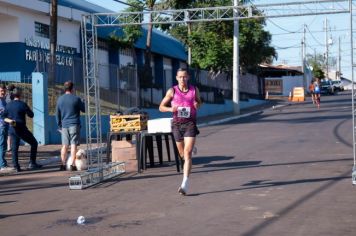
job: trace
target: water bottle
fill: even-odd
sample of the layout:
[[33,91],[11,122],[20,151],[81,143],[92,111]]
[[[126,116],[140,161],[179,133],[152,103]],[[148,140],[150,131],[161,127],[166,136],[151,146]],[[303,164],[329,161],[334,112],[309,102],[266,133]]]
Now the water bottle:
[[77,220],[77,224],[81,225],[85,223],[85,217],[83,216],[79,216]]

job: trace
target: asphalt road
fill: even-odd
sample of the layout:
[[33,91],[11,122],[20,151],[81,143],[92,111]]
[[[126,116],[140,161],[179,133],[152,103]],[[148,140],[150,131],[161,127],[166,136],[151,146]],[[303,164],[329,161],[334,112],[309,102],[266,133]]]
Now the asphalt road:
[[[198,153],[193,159],[193,172],[190,178],[190,190],[188,196],[182,197],[176,192],[183,175],[176,173],[173,163],[167,164],[162,167],[150,168],[141,175],[119,177],[85,190],[69,190],[67,181],[70,174],[56,171],[52,167],[39,172],[0,177],[0,235],[158,235],[269,235],[273,236],[356,235],[356,212],[355,195],[356,188],[351,181],[351,170],[353,165],[352,140],[351,95],[345,92],[336,96],[324,96],[319,110],[309,102],[295,104],[277,109],[266,109],[263,113],[223,124],[201,128],[197,143]],[[81,215],[86,217],[86,225],[76,225],[76,218]]]

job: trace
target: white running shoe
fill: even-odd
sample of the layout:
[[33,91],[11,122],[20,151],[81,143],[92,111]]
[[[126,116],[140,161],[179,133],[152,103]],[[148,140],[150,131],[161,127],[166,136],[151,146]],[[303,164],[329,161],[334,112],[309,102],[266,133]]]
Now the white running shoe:
[[180,194],[184,196],[186,195],[186,190],[181,187],[179,187],[178,192]]
[[0,171],[3,172],[10,172],[15,171],[15,169],[11,167],[2,167],[1,169],[0,167]]

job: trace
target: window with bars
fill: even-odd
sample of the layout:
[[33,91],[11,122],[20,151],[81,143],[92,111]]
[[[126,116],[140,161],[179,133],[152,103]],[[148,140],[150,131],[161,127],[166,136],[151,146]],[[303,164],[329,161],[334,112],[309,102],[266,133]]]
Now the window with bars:
[[50,29],[49,25],[43,24],[44,23],[35,22],[35,35],[40,37],[49,38],[50,31],[49,27]]

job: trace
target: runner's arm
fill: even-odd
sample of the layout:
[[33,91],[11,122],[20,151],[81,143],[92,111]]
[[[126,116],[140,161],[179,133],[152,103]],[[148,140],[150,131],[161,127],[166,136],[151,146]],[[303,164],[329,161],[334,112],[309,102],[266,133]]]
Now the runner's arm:
[[194,104],[195,108],[197,109],[201,106],[202,102],[200,97],[200,93],[198,88],[196,86],[195,88],[195,94],[196,96]]
[[162,100],[159,107],[159,111],[164,112],[174,112],[176,109],[176,107],[173,107],[169,106],[169,104],[171,101],[173,97],[173,88],[170,88],[166,93],[165,97]]

